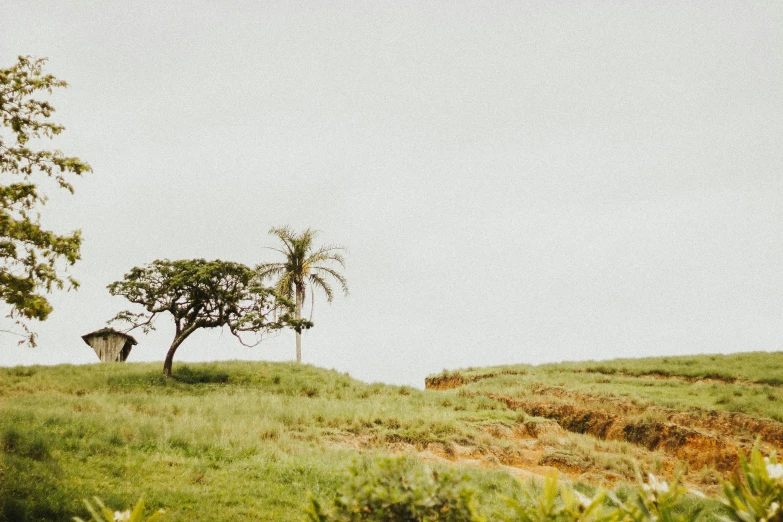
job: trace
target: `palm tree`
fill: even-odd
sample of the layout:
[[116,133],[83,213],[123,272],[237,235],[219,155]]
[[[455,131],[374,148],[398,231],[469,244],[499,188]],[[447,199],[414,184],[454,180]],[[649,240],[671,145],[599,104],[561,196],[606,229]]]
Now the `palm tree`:
[[[277,263],[265,263],[257,266],[257,270],[260,278],[277,278],[276,287],[277,291],[295,302],[295,319],[300,320],[302,316],[302,308],[310,285],[311,304],[310,319],[312,318],[312,309],[314,302],[314,292],[317,288],[325,294],[328,302],[332,302],[334,295],[330,280],[337,280],[344,294],[349,295],[346,279],[335,267],[335,264],[344,269],[343,247],[327,245],[315,249],[313,241],[318,232],[308,228],[297,235],[290,227],[271,228],[269,233],[274,235],[283,243],[283,248],[270,248],[285,255],[285,261]],[[302,326],[296,327],[296,360],[301,363],[301,334]]]

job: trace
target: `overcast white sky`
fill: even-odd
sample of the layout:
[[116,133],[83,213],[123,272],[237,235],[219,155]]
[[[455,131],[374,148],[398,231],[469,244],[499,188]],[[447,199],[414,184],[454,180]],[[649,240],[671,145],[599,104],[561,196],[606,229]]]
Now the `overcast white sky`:
[[[95,172],[76,182],[76,195],[53,192],[43,220],[58,231],[83,229],[83,260],[71,271],[83,288],[53,296],[55,311],[39,330],[39,348],[16,347],[14,337],[0,337],[0,365],[95,362],[98,358],[79,336],[99,328],[126,304],[104,288],[134,266],[160,258],[219,258],[252,264],[275,259],[270,226],[317,227],[322,241],[347,246],[349,298],[316,302],[316,327],[304,336],[304,362],[350,372],[356,378],[422,386],[424,376],[445,368],[582,359],[783,349],[783,4],[779,2],[300,2],[66,2],[3,0],[0,39],[0,68],[12,65],[19,54],[49,57],[48,71],[71,84],[51,97],[66,133],[52,144],[91,163]],[[289,360],[295,356],[293,334],[286,334],[248,350],[226,333],[204,331],[185,341],[174,362],[228,359]],[[174,331],[164,316],[155,334],[141,335],[128,361],[162,361]]]

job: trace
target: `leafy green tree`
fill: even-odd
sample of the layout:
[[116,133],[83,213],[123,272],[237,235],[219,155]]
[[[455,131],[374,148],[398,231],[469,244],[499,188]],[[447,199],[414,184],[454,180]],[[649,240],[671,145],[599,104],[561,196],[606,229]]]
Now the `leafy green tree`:
[[58,150],[48,150],[37,147],[44,138],[50,139],[63,131],[65,127],[49,121],[54,109],[47,101],[34,97],[41,92],[51,93],[54,88],[67,86],[66,82],[42,71],[46,60],[20,56],[16,64],[0,71],[0,183],[0,298],[10,309],[8,316],[24,333],[10,330],[3,331],[24,336],[23,341],[35,346],[35,334],[28,328],[29,320],[45,320],[52,310],[52,306],[43,294],[51,292],[53,288],[61,289],[67,284],[70,289],[79,286],[74,279],[63,275],[65,269],[80,258],[81,237],[79,230],[63,235],[41,227],[40,212],[47,199],[38,184],[45,178],[52,179],[54,185],[73,193],[73,188],[67,179],[67,175],[80,175],[91,170],[90,166],[75,157],[68,157]]
[[[130,323],[129,331],[140,327],[145,333],[155,328],[153,322],[160,314],[169,313],[174,320],[175,335],[166,356],[163,371],[164,377],[171,377],[172,362],[177,349],[192,333],[201,328],[227,327],[245,346],[252,346],[260,342],[260,335],[271,330],[298,325],[290,313],[291,303],[271,289],[263,286],[256,272],[242,264],[218,260],[193,259],[189,260],[157,260],[146,266],[133,268],[122,279],[107,286],[111,294],[125,297],[132,303],[143,306],[144,312],[122,311],[109,322],[120,321]],[[249,345],[243,339],[242,335],[256,335],[257,341]]]
[[[312,327],[312,312],[314,301],[314,290],[321,290],[326,296],[328,302],[332,302],[334,295],[330,280],[337,281],[346,297],[348,293],[347,281],[336,267],[344,268],[343,247],[329,245],[315,248],[314,239],[318,232],[309,228],[298,234],[288,227],[271,228],[270,233],[276,236],[283,244],[283,248],[271,248],[285,256],[285,261],[258,265],[257,270],[261,277],[276,279],[275,287],[280,294],[295,302],[294,314],[297,321],[294,327],[296,334],[296,360],[301,363],[301,329]],[[310,317],[306,321],[302,319],[302,308],[307,296],[308,284],[311,288],[311,306]]]

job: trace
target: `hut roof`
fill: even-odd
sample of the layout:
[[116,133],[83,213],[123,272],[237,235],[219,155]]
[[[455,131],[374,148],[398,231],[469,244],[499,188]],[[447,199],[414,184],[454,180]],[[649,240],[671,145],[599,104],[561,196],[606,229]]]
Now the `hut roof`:
[[123,337],[130,341],[133,346],[138,344],[134,337],[130,335],[116,330],[112,328],[107,327],[95,331],[91,333],[86,334],[81,337],[89,346],[89,339],[93,337],[103,337],[115,334]]

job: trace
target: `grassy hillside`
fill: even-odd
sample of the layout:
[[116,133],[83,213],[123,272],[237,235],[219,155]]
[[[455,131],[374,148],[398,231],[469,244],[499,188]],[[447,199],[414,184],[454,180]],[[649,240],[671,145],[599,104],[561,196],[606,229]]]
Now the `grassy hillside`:
[[644,466],[665,470],[682,469],[690,483],[705,490],[738,466],[737,453],[748,453],[757,439],[763,452],[783,451],[783,352],[637,359],[528,366],[520,365],[447,372],[427,378],[427,387],[436,390],[457,390],[464,395],[489,397],[499,401],[515,412],[555,422],[569,437],[577,434],[589,436],[570,448],[555,444],[548,450],[558,455],[550,460],[567,468],[567,464],[584,473],[604,470],[610,475],[622,470],[624,462],[618,450],[594,445],[591,453],[589,441],[602,441],[605,445],[624,441],[636,448],[635,459]]
[[690,410],[739,412],[783,422],[783,352],[755,352],[739,354],[625,359],[596,362],[574,362],[533,366],[522,365],[494,367],[447,372],[429,379],[433,383],[438,377],[462,383],[472,383],[470,389],[489,391],[514,395],[526,395],[537,389],[548,387],[563,387],[569,390],[600,396],[627,399],[637,405]]
[[301,520],[309,493],[328,498],[343,480],[342,471],[351,461],[403,453],[434,466],[461,466],[490,505],[520,490],[520,478],[541,477],[556,469],[562,477],[594,485],[615,486],[635,479],[635,467],[668,477],[681,468],[689,485],[710,493],[736,464],[736,452],[748,450],[758,435],[766,450],[783,447],[783,424],[779,423],[783,388],[772,380],[781,377],[781,353],[474,369],[447,373],[427,379],[431,390],[363,383],[337,372],[297,364],[237,362],[175,366],[175,378],[168,383],[159,376],[160,364],[112,364],[108,365],[0,368],[0,520],[69,520],[72,515],[86,516],[80,500],[98,495],[110,506],[126,507],[143,494],[149,506],[169,508],[168,520]]
[[[175,380],[166,383],[160,376],[160,364],[114,364],[0,369],[0,442],[3,452],[0,467],[0,504],[3,520],[69,520],[69,515],[84,514],[80,499],[98,494],[108,505],[126,506],[143,494],[149,506],[174,509],[168,520],[300,520],[309,491],[317,495],[336,489],[340,470],[357,455],[422,450],[444,453],[459,443],[470,443],[485,452],[506,450],[511,443],[485,432],[485,425],[514,425],[518,415],[486,397],[445,399],[438,394],[404,387],[365,384],[338,373],[298,364],[235,363],[180,365],[175,368]],[[482,474],[480,478],[503,488],[514,482],[503,474]]]

